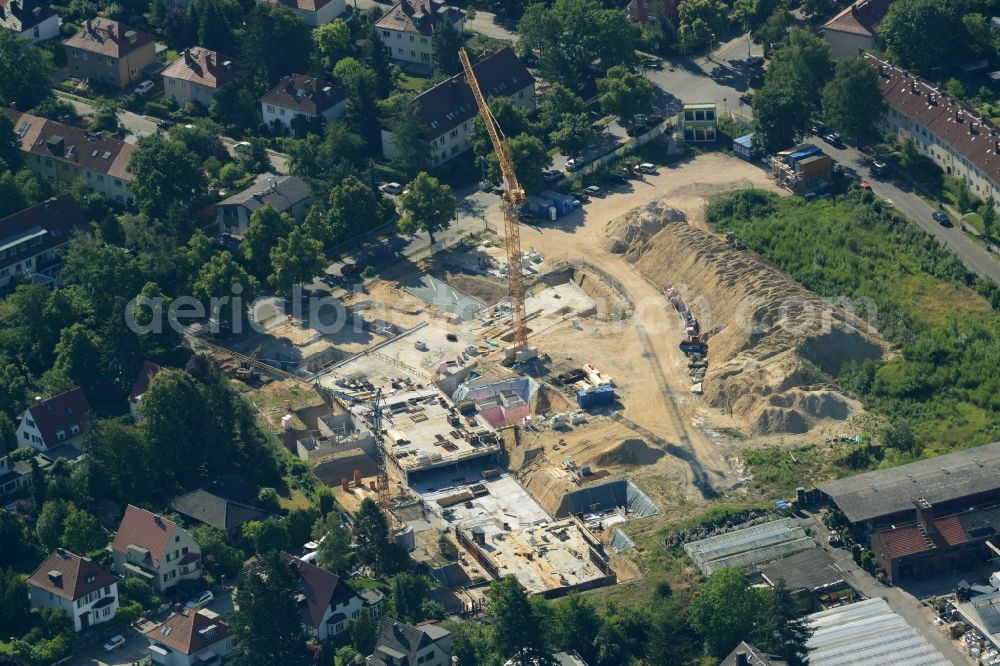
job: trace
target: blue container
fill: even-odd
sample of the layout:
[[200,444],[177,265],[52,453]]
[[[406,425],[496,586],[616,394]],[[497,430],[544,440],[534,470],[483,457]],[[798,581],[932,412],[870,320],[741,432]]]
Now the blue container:
[[613,387],[609,386],[602,386],[589,391],[577,391],[577,398],[578,406],[582,409],[590,409],[601,406],[611,404],[615,401],[615,395]]
[[553,191],[547,190],[540,193],[541,196],[551,201],[556,208],[559,215],[564,215],[572,212],[574,208],[573,203],[573,197]]

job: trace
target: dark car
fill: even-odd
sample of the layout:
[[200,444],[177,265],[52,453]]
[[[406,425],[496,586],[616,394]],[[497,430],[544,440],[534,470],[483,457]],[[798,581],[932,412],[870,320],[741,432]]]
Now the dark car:
[[752,56],[746,60],[747,65],[751,67],[760,67],[764,65],[765,59],[761,56]]
[[345,263],[341,268],[341,275],[344,277],[349,277],[358,273],[360,269],[356,263]]
[[609,174],[608,179],[611,184],[616,185],[627,185],[629,181],[628,177],[623,174],[613,173],[615,174]]
[[157,121],[156,126],[157,124],[158,129],[165,131],[176,125],[175,121],[167,119],[164,119]]
[[949,216],[945,212],[941,211],[936,211],[932,214],[932,218],[937,222],[943,227],[951,227],[953,226]]
[[825,142],[836,148],[840,149],[844,148],[844,143],[841,138],[840,135],[835,132],[832,132],[827,134],[822,137]]
[[753,95],[749,93],[745,93],[739,96],[739,100],[742,104],[747,105],[752,105]]

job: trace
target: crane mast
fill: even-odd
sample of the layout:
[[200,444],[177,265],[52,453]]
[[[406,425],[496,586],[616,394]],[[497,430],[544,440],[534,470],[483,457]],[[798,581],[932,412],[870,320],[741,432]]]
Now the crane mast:
[[509,139],[505,137],[501,138],[498,126],[481,91],[465,49],[461,48],[458,53],[465,73],[465,79],[471,90],[478,106],[497,157],[503,177],[506,183],[506,190],[502,196],[502,208],[504,216],[508,269],[509,293],[512,310],[512,327],[513,333],[512,348],[514,355],[527,347],[527,330],[525,310],[525,292],[522,268],[522,256],[520,240],[518,212],[525,199],[525,194],[518,181],[511,156]]

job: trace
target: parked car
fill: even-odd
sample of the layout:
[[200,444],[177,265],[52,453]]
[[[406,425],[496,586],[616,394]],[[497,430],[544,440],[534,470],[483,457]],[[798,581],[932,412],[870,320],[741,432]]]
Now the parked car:
[[747,65],[751,67],[760,67],[764,65],[765,59],[761,56],[750,56],[746,61]]
[[349,277],[358,273],[359,271],[358,265],[355,263],[345,263],[341,268],[341,275],[344,277]]
[[870,172],[875,176],[884,176],[888,172],[888,168],[886,163],[876,159],[871,162],[870,168]]
[[379,186],[380,191],[387,194],[398,195],[403,192],[403,186],[396,182],[388,182],[390,183],[385,183]]
[[584,189],[584,193],[589,196],[603,197],[603,192],[600,187],[593,185]]
[[107,652],[112,652],[122,648],[126,642],[125,638],[121,635],[115,635],[108,640],[103,646],[103,649]]
[[642,163],[638,165],[638,170],[640,173],[647,174],[655,175],[657,172],[656,166],[651,163]]
[[163,120],[158,120],[156,124],[159,129],[165,131],[176,125],[175,121],[167,119],[161,119]]
[[952,223],[949,216],[943,211],[936,211],[932,214],[932,218],[937,222],[943,227],[951,227]]
[[739,101],[743,104],[748,105],[752,105],[753,95],[749,93],[745,93],[739,96]]
[[210,590],[206,590],[185,602],[186,607],[194,609],[201,609],[208,605],[214,601],[214,595]]
[[822,136],[827,133],[827,129],[824,125],[817,123],[812,126],[810,131],[813,135],[818,136]]
[[609,174],[608,179],[611,183],[618,186],[627,185],[629,181],[628,177],[624,174],[616,173],[612,173],[614,174]]
[[827,134],[822,137],[824,141],[834,147],[839,149],[844,148],[844,144],[839,134],[835,132],[832,132]]
[[575,171],[579,165],[575,159],[570,159],[565,162],[564,167],[566,171],[571,172]]
[[559,170],[553,169],[548,169],[543,172],[543,180],[546,182],[553,182],[561,179],[564,175]]
[[870,190],[872,189],[870,184],[866,181],[861,181],[860,186],[862,189],[871,191]]
[[142,81],[135,89],[134,92],[137,95],[142,96],[149,92],[154,87],[154,83],[149,80]]

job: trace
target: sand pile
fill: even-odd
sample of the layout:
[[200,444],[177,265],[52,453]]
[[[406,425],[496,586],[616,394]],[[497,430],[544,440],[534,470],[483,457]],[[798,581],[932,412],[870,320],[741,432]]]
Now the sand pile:
[[594,462],[600,467],[647,465],[653,464],[665,454],[662,450],[649,446],[643,439],[631,438],[622,441],[618,444],[595,458]]
[[660,289],[670,284],[677,289],[707,335],[709,369],[704,382],[705,397],[713,406],[746,418],[749,428],[758,433],[804,433],[821,419],[846,419],[857,405],[828,383],[846,361],[881,357],[887,347],[879,335],[835,305],[811,293],[775,267],[746,250],[735,250],[717,237],[687,224],[680,213],[656,201],[608,223],[606,249],[621,254]]

